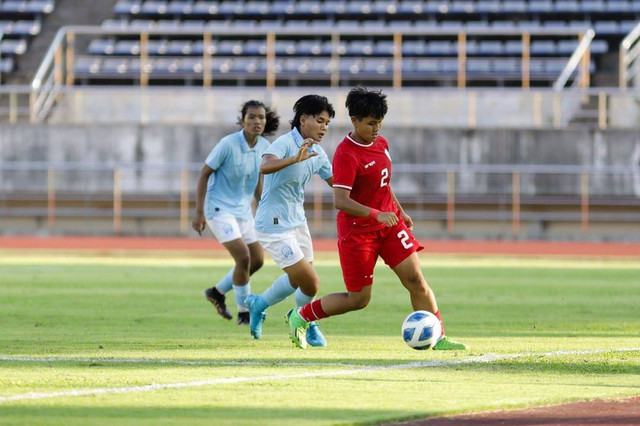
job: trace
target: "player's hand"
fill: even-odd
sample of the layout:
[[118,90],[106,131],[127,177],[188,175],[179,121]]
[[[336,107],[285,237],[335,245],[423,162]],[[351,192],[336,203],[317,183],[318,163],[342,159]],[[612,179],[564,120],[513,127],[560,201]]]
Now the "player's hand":
[[198,213],[196,213],[196,214],[192,221],[192,228],[201,236],[202,234],[203,229],[204,231],[206,225],[206,221],[204,217],[204,214]]
[[411,217],[403,211],[401,213],[401,218],[405,223],[409,230],[412,230],[413,228],[413,222]]
[[388,227],[395,226],[398,222],[398,218],[396,214],[392,212],[382,212],[380,213],[379,213],[376,219],[378,222],[383,223]]
[[306,138],[303,142],[299,150],[294,158],[296,163],[299,162],[304,161],[310,158],[319,155],[315,152],[309,152],[309,150],[313,145],[317,143],[316,141],[310,138]]

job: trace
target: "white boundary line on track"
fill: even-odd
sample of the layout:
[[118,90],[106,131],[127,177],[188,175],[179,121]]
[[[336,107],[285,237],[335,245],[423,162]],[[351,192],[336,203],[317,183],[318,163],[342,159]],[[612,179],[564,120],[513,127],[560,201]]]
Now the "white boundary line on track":
[[[0,404],[8,402],[66,397],[91,396],[113,394],[139,393],[169,389],[175,389],[247,382],[275,381],[295,379],[353,375],[379,371],[400,370],[404,369],[438,367],[453,365],[481,363],[490,363],[498,361],[533,356],[537,357],[547,356],[582,355],[621,352],[635,352],[640,351],[640,347],[603,350],[559,351],[540,353],[521,353],[500,355],[490,354],[452,361],[440,360],[417,362],[384,366],[371,366],[359,367],[354,364],[354,369],[345,369],[320,372],[309,372],[287,375],[273,375],[249,377],[222,378],[185,382],[109,388],[82,389],[53,392],[37,392],[0,396]],[[35,361],[39,358],[2,357],[1,359],[7,361]],[[77,358],[54,358],[58,361],[86,360]],[[42,362],[51,362],[52,358],[41,358]],[[105,362],[105,360],[95,359],[94,362]],[[312,364],[298,363],[296,365],[303,366]],[[171,360],[155,360],[164,363]]]

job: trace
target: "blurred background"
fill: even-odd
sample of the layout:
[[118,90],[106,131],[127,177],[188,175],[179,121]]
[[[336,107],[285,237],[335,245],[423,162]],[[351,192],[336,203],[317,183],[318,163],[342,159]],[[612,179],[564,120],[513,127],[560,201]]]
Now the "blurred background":
[[[372,0],[92,0],[0,0],[0,235],[87,235],[194,236],[191,226],[196,178],[208,153],[221,137],[237,129],[238,110],[247,99],[259,99],[276,108],[281,116],[279,135],[288,131],[294,101],[309,92],[328,96],[337,113],[322,144],[330,155],[351,127],[343,102],[349,89],[357,83],[386,92],[390,106],[382,134],[389,140],[394,165],[392,187],[417,224],[415,231],[420,238],[502,240],[640,241],[640,109],[639,72],[640,0]],[[319,237],[336,236],[331,190],[317,178],[307,187],[306,208],[312,234]]]

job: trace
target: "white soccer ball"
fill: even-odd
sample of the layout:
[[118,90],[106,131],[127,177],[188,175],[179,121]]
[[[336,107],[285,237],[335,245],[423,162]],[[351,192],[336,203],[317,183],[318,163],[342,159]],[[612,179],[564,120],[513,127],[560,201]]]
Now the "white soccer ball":
[[442,331],[441,323],[438,318],[433,314],[427,311],[420,310],[411,313],[407,316],[402,325],[402,335],[405,342],[412,348],[418,350],[423,350],[432,348],[439,341]]

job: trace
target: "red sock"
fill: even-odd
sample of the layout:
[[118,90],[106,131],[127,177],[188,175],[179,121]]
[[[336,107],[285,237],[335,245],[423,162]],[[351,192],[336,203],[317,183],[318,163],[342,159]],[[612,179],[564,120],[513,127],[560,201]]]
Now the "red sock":
[[442,331],[441,336],[443,336],[445,335],[445,331],[444,324],[441,317],[440,311],[439,310],[433,314],[439,319],[441,325]]
[[298,312],[301,318],[309,322],[315,321],[320,319],[327,318],[329,315],[322,309],[321,299],[318,299],[301,307]]

